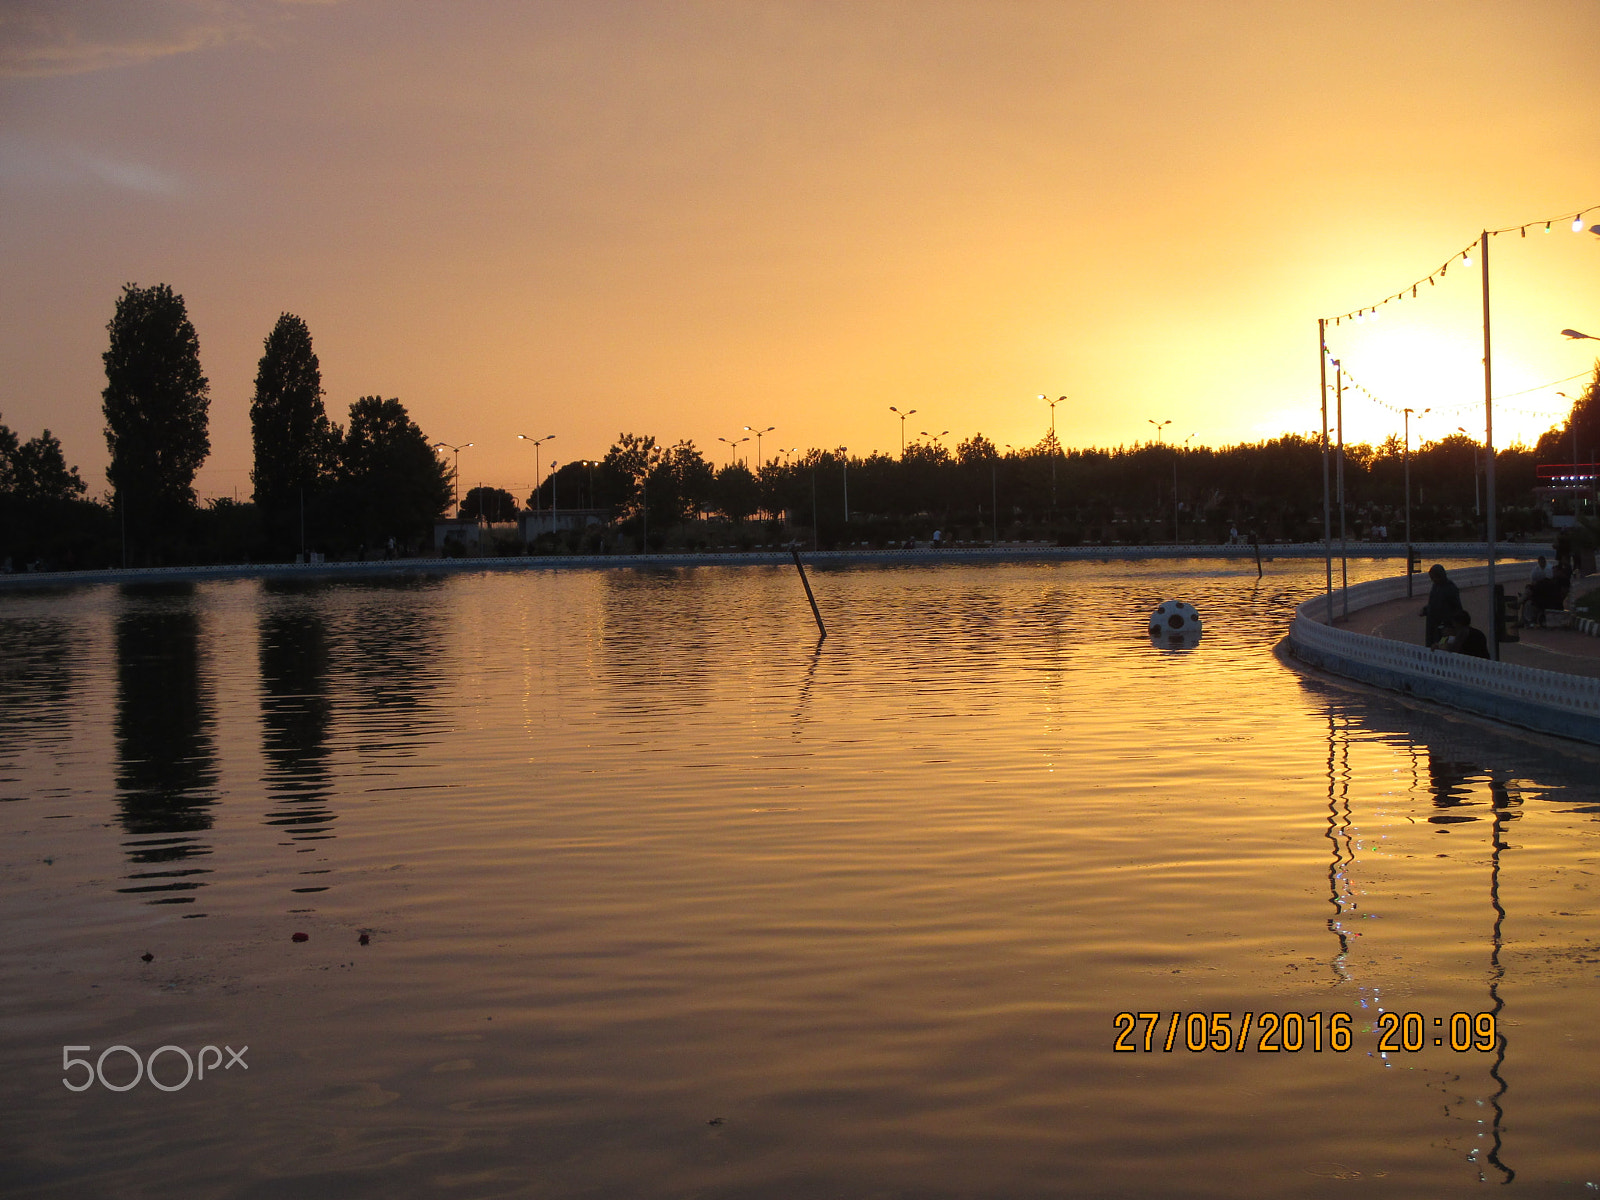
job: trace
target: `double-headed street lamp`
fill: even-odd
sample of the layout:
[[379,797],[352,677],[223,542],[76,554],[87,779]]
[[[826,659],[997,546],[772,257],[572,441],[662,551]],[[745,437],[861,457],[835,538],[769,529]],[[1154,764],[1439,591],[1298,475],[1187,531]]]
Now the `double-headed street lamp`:
[[517,439],[529,441],[535,449],[536,463],[534,497],[536,513],[540,511],[540,492],[542,481],[539,472],[539,447],[542,443],[553,439],[555,435],[547,435],[541,438],[533,438],[526,435],[519,434]]
[[905,422],[908,416],[915,414],[918,410],[912,409],[902,413],[896,406],[890,405],[888,410],[896,414],[900,418],[901,430],[901,455],[904,456],[905,440]]
[[936,434],[928,431],[920,431],[920,436],[927,438],[932,438],[937,445],[940,438],[949,434],[950,431],[947,429]]
[[446,443],[441,442],[433,444],[432,449],[451,449],[454,456],[452,479],[454,503],[458,520],[460,515],[459,492],[459,454],[461,450],[471,447],[474,443],[467,443],[457,446]]
[[1153,419],[1147,419],[1147,423],[1149,423],[1156,427],[1157,441],[1159,447],[1162,443],[1162,435],[1163,427],[1172,424],[1172,420],[1166,420],[1158,422]]
[[730,448],[730,466],[737,464],[737,446],[752,439],[749,438],[731,439],[718,436],[718,440],[727,444]]
[[1056,436],[1055,409],[1056,405],[1066,400],[1067,396],[1061,396],[1052,401],[1045,394],[1039,394],[1037,398],[1044,401],[1050,406],[1051,418],[1050,432],[1051,440],[1051,515],[1053,520],[1056,506],[1056,460],[1059,456],[1059,446]]
[[753,434],[757,442],[758,460],[758,469],[762,462],[761,443],[761,438],[764,433],[774,431],[776,427],[767,427],[761,430],[751,426],[745,426],[744,430]]

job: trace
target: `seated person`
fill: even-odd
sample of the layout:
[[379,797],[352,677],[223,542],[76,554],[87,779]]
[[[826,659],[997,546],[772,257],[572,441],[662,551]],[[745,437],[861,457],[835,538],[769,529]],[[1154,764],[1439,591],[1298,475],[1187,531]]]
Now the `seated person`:
[[1438,644],[1437,648],[1486,659],[1490,657],[1486,638],[1483,632],[1473,626],[1470,614],[1463,610],[1454,617],[1451,630]]

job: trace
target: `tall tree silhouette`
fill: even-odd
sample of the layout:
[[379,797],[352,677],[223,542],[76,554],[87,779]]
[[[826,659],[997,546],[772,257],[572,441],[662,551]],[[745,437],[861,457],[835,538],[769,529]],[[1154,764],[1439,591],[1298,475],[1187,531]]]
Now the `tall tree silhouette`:
[[182,298],[164,283],[145,288],[127,284],[107,327],[111,343],[103,356],[107,385],[102,394],[110,461],[106,474],[126,517],[130,534],[149,538],[157,521],[166,520],[194,507],[193,478],[211,449],[208,434],[209,382],[201,370],[197,336]]
[[426,537],[431,522],[448,508],[452,493],[449,467],[435,454],[422,430],[412,421],[400,400],[368,395],[351,404],[349,425],[340,445],[339,501],[352,535],[371,547],[392,536],[404,542]]
[[298,545],[297,518],[308,498],[314,501],[333,464],[337,438],[324,410],[319,364],[306,323],[295,314],[283,313],[266,339],[259,364],[251,413],[254,459],[252,478],[255,499],[269,537],[277,546]]

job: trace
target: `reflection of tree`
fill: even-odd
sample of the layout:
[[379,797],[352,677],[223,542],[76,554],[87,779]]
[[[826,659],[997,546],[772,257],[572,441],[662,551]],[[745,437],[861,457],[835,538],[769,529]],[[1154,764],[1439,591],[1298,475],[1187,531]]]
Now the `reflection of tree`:
[[0,755],[10,756],[67,728],[74,685],[72,663],[81,650],[80,641],[68,623],[53,619],[0,621]]
[[324,610],[340,614],[332,636],[333,658],[342,693],[348,691],[350,714],[362,753],[411,757],[440,730],[433,699],[446,677],[439,660],[444,650],[446,604],[450,597],[438,577],[407,577],[353,581],[328,589]]
[[327,806],[330,779],[328,737],[332,705],[327,694],[329,657],[325,624],[315,606],[286,605],[279,607],[263,607],[258,620],[258,651],[261,682],[261,714],[267,790],[280,804],[266,815],[266,824],[283,827],[296,840],[328,838],[333,815]]
[[[217,776],[210,696],[201,679],[200,620],[190,603],[143,606],[139,598],[151,592],[125,588],[126,606],[116,620],[115,634],[118,680],[115,732],[118,758],[116,780],[123,827],[132,840],[126,843],[132,863],[157,868],[132,874],[135,884],[120,891],[154,894],[153,903],[191,903],[194,897],[176,894],[195,890],[202,885],[189,877],[210,872],[187,863],[212,851],[191,835],[211,828]],[[158,594],[188,600],[193,590],[186,585]]]

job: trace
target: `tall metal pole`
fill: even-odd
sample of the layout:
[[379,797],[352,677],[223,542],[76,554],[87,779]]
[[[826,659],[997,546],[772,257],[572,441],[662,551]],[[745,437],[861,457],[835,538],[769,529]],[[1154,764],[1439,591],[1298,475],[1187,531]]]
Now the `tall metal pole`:
[[1341,568],[1342,612],[1345,619],[1349,618],[1347,559],[1346,505],[1345,490],[1345,455],[1342,428],[1342,363],[1336,366],[1336,419],[1338,448],[1337,455],[1337,495],[1338,501]]
[[992,504],[992,519],[994,527],[994,543],[998,546],[998,516],[997,493],[997,464],[991,460]]
[[[1480,240],[1482,283],[1484,395],[1485,403],[1485,444],[1487,560],[1491,605],[1494,597],[1496,554],[1496,496],[1495,457],[1493,445],[1489,246],[1489,232],[1483,231]],[[1492,613],[1486,634],[1492,660],[1498,660],[1500,656],[1497,634],[1499,622]]]
[[1409,420],[1412,410],[1406,407],[1403,411],[1404,421],[1404,469],[1405,491],[1405,524],[1407,596],[1413,596],[1412,568],[1411,521],[1411,494],[1409,468]]
[[1326,368],[1327,364],[1327,350],[1325,342],[1325,319],[1318,319],[1319,358],[1322,430],[1322,466],[1324,501],[1325,589],[1328,625],[1334,624],[1331,561],[1331,506],[1328,451],[1328,425]]

